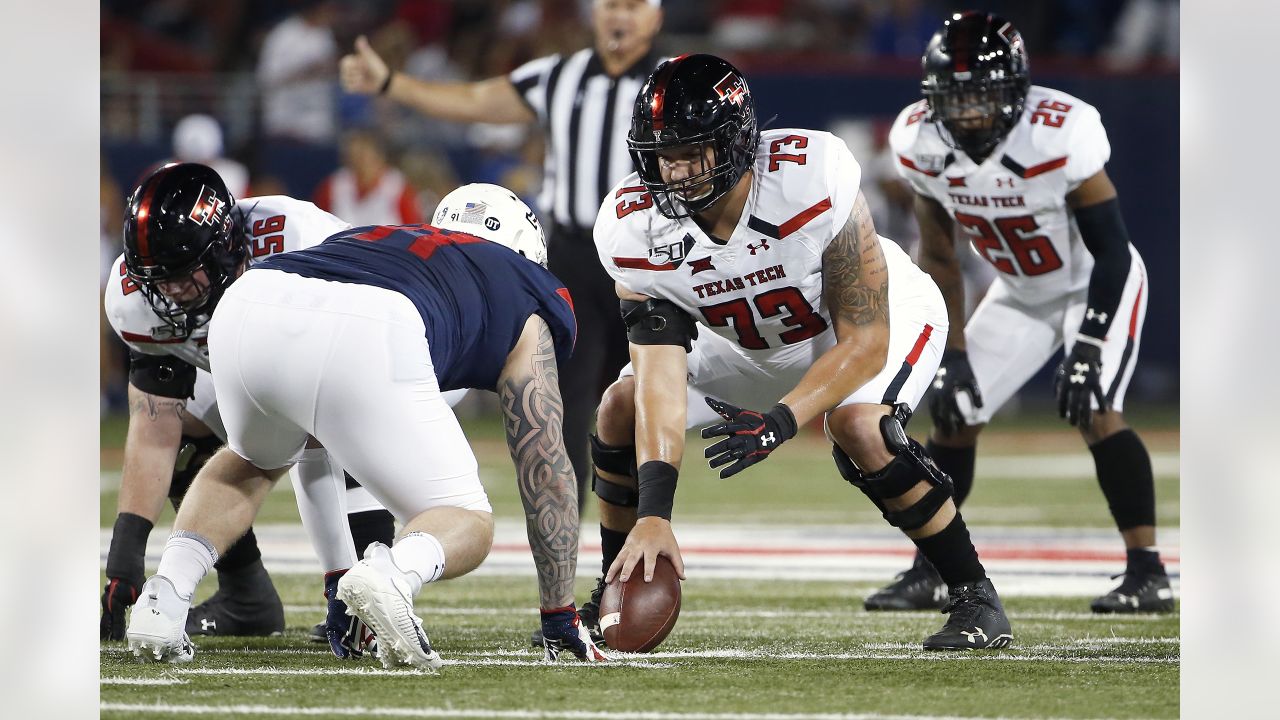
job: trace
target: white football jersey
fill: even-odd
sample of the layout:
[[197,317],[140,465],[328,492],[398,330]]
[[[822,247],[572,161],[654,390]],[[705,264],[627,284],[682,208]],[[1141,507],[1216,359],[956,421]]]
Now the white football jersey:
[[[607,195],[594,226],[595,240],[600,260],[613,279],[630,291],[673,301],[709,330],[733,342],[744,354],[759,359],[814,355],[814,338],[832,339],[832,322],[822,295],[822,254],[850,217],[859,189],[861,169],[844,142],[827,132],[779,128],[762,132],[753,170],[750,193],[737,226],[724,245],[713,241],[691,218],[669,219],[661,214],[634,172]],[[891,265],[911,261],[892,241],[880,240]]]
[[[318,244],[331,235],[351,227],[349,224],[307,202],[284,196],[266,196],[238,200],[232,214],[249,239],[250,264],[273,254],[303,249]],[[151,355],[172,355],[206,371],[209,367],[207,344],[208,325],[198,328],[186,339],[173,338],[172,330],[155,313],[135,283],[128,278],[122,254],[116,260],[105,294],[105,310],[112,327],[131,349]]]
[[1042,303],[1087,288],[1094,260],[1083,244],[1065,196],[1103,168],[1110,156],[1110,146],[1097,109],[1069,94],[1033,85],[1027,95],[1024,113],[1010,132],[980,166],[944,142],[938,124],[926,122],[927,108],[923,100],[905,108],[897,118],[889,136],[897,170],[916,192],[939,202],[968,237],[975,252],[993,265],[1016,299],[1029,304]]

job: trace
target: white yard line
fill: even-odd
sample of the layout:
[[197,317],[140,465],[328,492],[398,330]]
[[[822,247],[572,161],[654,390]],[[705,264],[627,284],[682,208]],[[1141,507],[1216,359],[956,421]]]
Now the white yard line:
[[119,677],[104,677],[99,680],[101,685],[156,686],[166,686],[186,684],[188,681],[175,678],[153,678],[139,677],[135,678]]
[[[389,707],[306,707],[251,705],[228,705],[101,703],[100,710],[104,712],[154,713],[182,715],[192,714],[221,716],[244,715],[269,716],[304,716],[331,715],[365,717],[464,718],[512,720],[547,720],[553,718],[566,718],[570,720],[972,720],[961,716],[914,715],[859,713],[728,713],[676,712],[625,712],[550,710],[501,710],[418,707],[411,708]],[[986,718],[983,720],[1013,720],[1009,718]]]
[[[701,610],[681,609],[680,618],[729,619],[838,619],[855,622],[861,621],[879,623],[885,618],[918,617],[933,617],[934,613],[886,611],[871,613],[852,608],[847,611],[725,610]],[[1168,619],[1178,615],[1137,614],[1133,615],[1101,614],[1086,612],[1009,612],[1010,618],[1016,621],[1090,621],[1110,624],[1118,622],[1147,622]],[[436,607],[419,601],[414,608],[427,619],[433,616],[535,616],[538,612],[536,608],[450,607]],[[324,613],[328,607],[317,604],[285,604],[284,611],[291,613]]]

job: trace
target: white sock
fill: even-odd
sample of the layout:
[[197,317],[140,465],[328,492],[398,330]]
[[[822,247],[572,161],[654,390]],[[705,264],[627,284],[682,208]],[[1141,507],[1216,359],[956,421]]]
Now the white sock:
[[196,587],[217,561],[217,554],[211,542],[197,533],[186,531],[176,531],[167,541],[156,573],[170,580],[179,596],[189,600],[193,595]]
[[445,557],[442,545],[437,538],[425,532],[414,532],[407,535],[393,545],[390,552],[395,563],[404,573],[412,588],[414,596],[418,593],[423,585],[439,579],[443,576],[445,569]]

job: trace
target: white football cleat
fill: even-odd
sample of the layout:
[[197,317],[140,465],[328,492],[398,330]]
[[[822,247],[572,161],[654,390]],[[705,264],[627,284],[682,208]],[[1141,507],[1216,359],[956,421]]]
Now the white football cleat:
[[387,669],[401,663],[428,670],[437,670],[442,664],[441,658],[432,648],[420,620],[413,612],[413,599],[410,586],[390,555],[390,547],[374,541],[365,551],[365,557],[348,571],[338,583],[337,597],[348,605],[348,614],[355,615],[373,630],[377,638],[377,655]]
[[190,606],[190,599],[180,597],[169,579],[159,575],[151,577],[144,585],[139,598],[132,611],[126,634],[129,650],[143,662],[186,663],[193,659],[196,650],[185,630],[186,617]]

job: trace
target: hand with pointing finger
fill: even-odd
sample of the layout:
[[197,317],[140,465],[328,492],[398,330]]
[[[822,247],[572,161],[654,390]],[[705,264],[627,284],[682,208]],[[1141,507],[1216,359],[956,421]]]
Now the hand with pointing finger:
[[339,65],[339,72],[341,84],[344,90],[349,93],[371,95],[381,92],[391,73],[386,63],[371,46],[365,36],[361,35],[355,40],[355,51],[341,58]]

